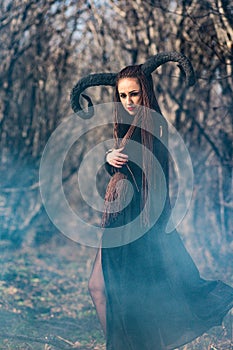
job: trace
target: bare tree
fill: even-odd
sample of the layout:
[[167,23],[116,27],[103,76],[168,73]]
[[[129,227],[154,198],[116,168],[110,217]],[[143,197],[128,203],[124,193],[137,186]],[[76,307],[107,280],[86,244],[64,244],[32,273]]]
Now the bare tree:
[[8,214],[4,220],[5,236],[20,242],[27,231],[32,229],[32,222],[41,213],[41,203],[38,182],[38,169],[40,157],[47,141],[52,132],[69,110],[69,82],[75,65],[70,58],[75,48],[73,39],[81,14],[86,11],[85,1],[80,1],[79,6],[70,0],[70,7],[56,0],[42,1],[1,1],[1,50],[0,55],[2,64],[0,70],[1,89],[0,94],[2,100],[0,117],[1,129],[0,135],[1,139],[1,168],[3,176],[3,195],[8,205]]
[[[229,0],[201,1],[196,0],[182,1],[139,0],[111,1],[70,1],[63,3],[57,0],[28,1],[22,3],[17,1],[1,1],[1,42],[0,95],[3,102],[0,107],[2,163],[1,167],[5,176],[4,186],[11,191],[6,203],[18,203],[12,193],[12,187],[33,186],[37,183],[38,162],[45,144],[54,129],[71,111],[69,105],[69,92],[79,78],[90,73],[103,72],[116,72],[128,64],[142,63],[151,55],[164,51],[177,51],[183,53],[190,58],[196,72],[197,82],[194,87],[187,89],[179,69],[173,64],[164,65],[153,75],[157,98],[164,115],[174,124],[183,137],[191,155],[195,176],[192,209],[185,224],[184,237],[189,245],[189,234],[196,233],[192,237],[192,247],[194,254],[196,247],[204,246],[203,257],[210,261],[219,255],[219,245],[223,255],[229,256],[232,231],[231,215],[233,205],[231,195],[232,141],[232,72],[233,42],[232,6]],[[101,140],[103,130],[95,130],[83,138],[68,156],[64,172],[64,179],[69,193],[73,187],[78,165],[91,143],[96,139]],[[112,101],[112,88],[95,88],[88,91],[95,103]],[[19,217],[30,217],[25,222],[31,222],[42,206],[37,206],[38,197],[26,195],[31,198],[30,214],[21,213]],[[19,168],[27,169],[30,163],[33,170],[27,178],[22,174],[19,181]],[[81,203],[79,196],[71,199],[72,205],[77,206]],[[177,183],[171,182],[171,193],[176,193]],[[7,171],[9,158],[14,166]],[[11,211],[7,218],[11,218],[15,215]],[[6,219],[5,226],[9,230],[9,223]],[[109,136],[112,131],[106,130]],[[12,227],[11,232],[18,229]]]

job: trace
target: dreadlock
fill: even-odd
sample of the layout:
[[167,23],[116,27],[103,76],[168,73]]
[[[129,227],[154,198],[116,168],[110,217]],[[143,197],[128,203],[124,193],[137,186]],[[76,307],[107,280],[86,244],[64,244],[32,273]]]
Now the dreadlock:
[[[118,88],[119,80],[127,78],[136,78],[139,84],[141,91],[141,106],[146,108],[140,108],[141,116],[141,141],[143,146],[142,157],[142,181],[141,204],[141,210],[146,205],[143,217],[142,217],[144,225],[149,225],[149,208],[150,204],[149,200],[149,196],[147,196],[147,189],[152,180],[156,181],[152,174],[152,167],[153,147],[153,135],[147,131],[152,130],[154,123],[153,117],[150,109],[154,110],[159,113],[161,113],[159,106],[154,93],[152,77],[145,76],[141,69],[141,65],[134,65],[132,66],[128,66],[119,72],[116,79],[115,95],[114,98],[115,102],[120,102],[120,98]],[[121,103],[116,103],[115,109],[114,130],[115,148],[120,147],[120,125],[125,122],[127,115],[127,111],[125,111]]]

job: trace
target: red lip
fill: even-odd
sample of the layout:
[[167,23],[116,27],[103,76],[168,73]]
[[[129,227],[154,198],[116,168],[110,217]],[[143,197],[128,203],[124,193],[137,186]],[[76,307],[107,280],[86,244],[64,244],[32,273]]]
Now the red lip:
[[132,111],[136,108],[134,107],[128,107],[126,108],[130,111]]

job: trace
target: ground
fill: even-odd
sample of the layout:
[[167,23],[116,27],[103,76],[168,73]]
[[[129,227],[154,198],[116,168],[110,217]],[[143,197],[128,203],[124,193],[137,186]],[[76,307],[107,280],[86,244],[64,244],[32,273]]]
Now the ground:
[[[48,243],[37,247],[24,245],[22,248],[14,250],[3,245],[1,246],[0,301],[0,350],[27,350],[86,349],[105,350],[104,336],[98,321],[87,287],[88,279],[96,252],[95,248],[88,248],[66,240],[62,244],[52,240]],[[224,327],[217,327],[188,345],[181,350],[232,350],[232,314],[225,317]]]

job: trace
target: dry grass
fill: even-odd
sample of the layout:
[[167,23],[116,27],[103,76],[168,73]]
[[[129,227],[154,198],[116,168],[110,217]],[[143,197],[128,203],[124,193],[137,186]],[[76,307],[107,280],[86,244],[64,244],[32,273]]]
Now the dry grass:
[[[53,350],[58,349],[105,350],[104,339],[92,302],[87,290],[87,284],[96,251],[65,240],[63,244],[58,245],[54,242],[39,248],[25,247],[17,251],[2,250],[1,261],[0,289],[1,293],[0,306],[0,350]],[[229,314],[225,319],[223,328],[219,327],[214,328],[208,333],[197,339],[193,342],[181,348],[183,350],[232,350],[232,321],[233,317]]]

